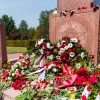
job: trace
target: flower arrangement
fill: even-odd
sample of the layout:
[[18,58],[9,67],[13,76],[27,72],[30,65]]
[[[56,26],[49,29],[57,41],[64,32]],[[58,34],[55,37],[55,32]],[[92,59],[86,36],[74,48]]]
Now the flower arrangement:
[[18,90],[22,90],[22,94],[18,97],[17,96],[16,100],[27,100],[25,99],[31,100],[35,100],[37,98],[41,100],[46,98],[46,100],[90,100],[94,100],[99,97],[100,79],[100,68],[96,66],[93,62],[94,55],[89,55],[89,54],[81,45],[79,40],[76,38],[64,37],[63,39],[54,44],[50,43],[48,40],[44,39],[40,39],[36,41],[36,46],[35,44],[36,50],[35,48],[36,52],[31,55],[30,55],[26,53],[19,57],[19,59],[15,64],[11,66],[11,68],[1,72],[1,81],[5,80],[8,82],[9,80],[11,85],[14,89]]

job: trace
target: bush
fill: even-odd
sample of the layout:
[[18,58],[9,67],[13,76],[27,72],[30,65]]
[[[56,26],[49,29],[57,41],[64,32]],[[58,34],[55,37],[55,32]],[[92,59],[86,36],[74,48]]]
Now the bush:
[[33,46],[34,43],[35,45],[35,40],[6,40],[7,47],[27,47],[28,49],[31,48],[31,44]]

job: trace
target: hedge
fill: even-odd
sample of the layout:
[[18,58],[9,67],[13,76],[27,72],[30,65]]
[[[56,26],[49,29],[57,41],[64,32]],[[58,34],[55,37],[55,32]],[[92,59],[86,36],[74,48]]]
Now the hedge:
[[6,43],[7,47],[25,47],[30,48],[30,47],[35,45],[35,40],[6,40]]

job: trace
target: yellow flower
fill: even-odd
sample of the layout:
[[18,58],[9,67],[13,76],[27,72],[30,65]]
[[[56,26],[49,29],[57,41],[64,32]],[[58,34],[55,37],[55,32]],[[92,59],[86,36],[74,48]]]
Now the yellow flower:
[[69,90],[68,89],[67,94],[70,94],[72,92]]
[[75,95],[74,94],[70,94],[70,98],[73,99],[75,99]]

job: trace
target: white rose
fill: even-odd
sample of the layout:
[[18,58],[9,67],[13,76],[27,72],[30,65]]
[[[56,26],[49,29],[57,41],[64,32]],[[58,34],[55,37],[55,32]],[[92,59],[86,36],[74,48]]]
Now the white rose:
[[72,48],[73,46],[72,42],[71,44],[70,42],[68,45],[68,48]]
[[57,72],[57,69],[55,68],[52,69],[54,70],[52,71]]

